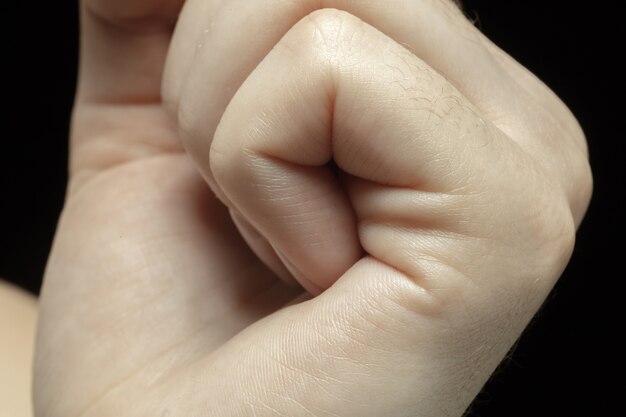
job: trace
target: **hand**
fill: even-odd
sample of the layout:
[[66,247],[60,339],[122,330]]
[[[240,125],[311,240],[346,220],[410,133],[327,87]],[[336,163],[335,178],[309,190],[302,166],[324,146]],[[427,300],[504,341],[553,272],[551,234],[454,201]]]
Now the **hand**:
[[[449,2],[436,1],[382,2],[328,2],[325,6],[343,9],[314,11],[319,1],[274,1],[271,6],[244,0],[187,2],[171,43],[170,35],[181,1],[85,1],[81,76],[74,118],[68,197],[48,266],[41,304],[35,376],[36,413],[48,416],[214,416],[249,415],[428,416],[461,415],[544,299],[568,261],[576,230],[588,203],[591,186],[584,136],[569,111],[546,87],[476,31]],[[282,283],[292,276],[317,297],[308,301],[305,292]],[[231,214],[255,253],[255,257],[230,221]],[[162,67],[169,47],[165,76]]]

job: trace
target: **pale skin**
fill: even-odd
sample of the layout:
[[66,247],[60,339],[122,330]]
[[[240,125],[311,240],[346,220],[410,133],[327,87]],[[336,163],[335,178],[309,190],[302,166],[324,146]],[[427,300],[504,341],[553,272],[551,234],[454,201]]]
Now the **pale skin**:
[[31,387],[32,383],[32,366],[37,312],[35,297],[11,285],[0,280],[0,416],[23,417],[32,417]]
[[68,195],[47,268],[40,306],[34,375],[34,415],[48,417],[169,416],[461,416],[542,303],[569,260],[576,230],[589,202],[592,185],[584,135],[566,106],[539,80],[481,35],[451,2],[432,0],[387,1],[187,0],[179,16],[181,0],[83,0],[81,70],[72,130]]

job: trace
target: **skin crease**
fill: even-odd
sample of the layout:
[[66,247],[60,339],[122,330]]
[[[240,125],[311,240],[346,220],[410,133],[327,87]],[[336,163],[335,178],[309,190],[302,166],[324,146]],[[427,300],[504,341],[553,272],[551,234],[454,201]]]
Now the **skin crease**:
[[[391,1],[274,1],[268,2],[192,0],[182,1],[83,1],[80,77],[72,129],[68,195],[48,264],[40,304],[34,375],[35,416],[383,416],[461,416],[546,297],[565,266],[592,190],[584,136],[570,112],[542,83],[484,38],[450,2],[430,0]],[[317,297],[307,296],[297,282]]]

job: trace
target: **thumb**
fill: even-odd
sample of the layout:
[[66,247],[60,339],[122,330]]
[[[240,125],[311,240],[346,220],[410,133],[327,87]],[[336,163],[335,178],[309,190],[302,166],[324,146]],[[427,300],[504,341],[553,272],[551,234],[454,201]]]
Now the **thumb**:
[[81,5],[81,67],[77,98],[79,103],[111,104],[115,105],[156,103],[160,102],[160,87],[164,61],[177,17],[184,2],[180,0],[82,0]]
[[466,314],[460,305],[447,305],[419,287],[400,272],[371,258],[364,258],[356,264],[332,287],[315,299],[288,307],[250,327],[232,339],[202,364],[193,366],[186,375],[161,388],[157,395],[162,398],[181,389],[187,393],[211,393],[211,402],[207,405],[205,395],[185,396],[185,405],[175,404],[181,415],[193,415],[199,409],[208,410],[207,416],[241,415],[330,416],[460,416],[473,399],[526,323],[529,315],[525,314],[509,324],[505,318],[494,326],[508,329],[504,338],[500,332],[484,331],[481,317]]

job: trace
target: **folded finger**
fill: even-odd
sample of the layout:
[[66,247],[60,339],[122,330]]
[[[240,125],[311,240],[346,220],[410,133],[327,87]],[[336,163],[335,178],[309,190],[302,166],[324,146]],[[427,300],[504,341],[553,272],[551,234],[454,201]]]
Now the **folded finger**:
[[298,2],[279,0],[266,3],[237,0],[225,2],[207,2],[192,0],[185,6],[170,51],[164,85],[164,95],[172,111],[177,114],[186,146],[206,150],[223,111],[237,89],[254,68],[290,28],[303,17],[319,8],[335,8],[349,12],[385,33],[440,72],[488,116],[500,117],[509,109],[517,109],[516,103],[511,101],[513,85],[480,40],[478,31],[463,15],[456,5],[449,1],[429,1],[355,2],[340,0],[320,2],[308,0]]
[[[307,17],[279,43],[244,83],[225,111],[215,135],[209,156],[191,151],[205,175],[211,175],[228,202],[267,238],[287,267],[306,288],[315,292],[327,288],[361,256],[363,249],[379,259],[394,256],[374,238],[367,238],[357,229],[368,221],[354,204],[349,180],[347,191],[328,165],[332,160],[344,175],[386,186],[438,194],[471,194],[471,184],[492,181],[516,148],[504,135],[481,117],[477,109],[440,74],[396,42],[365,23],[344,12],[324,9]],[[406,271],[412,268],[400,257],[394,265]],[[394,215],[382,211],[376,220],[386,222]]]

